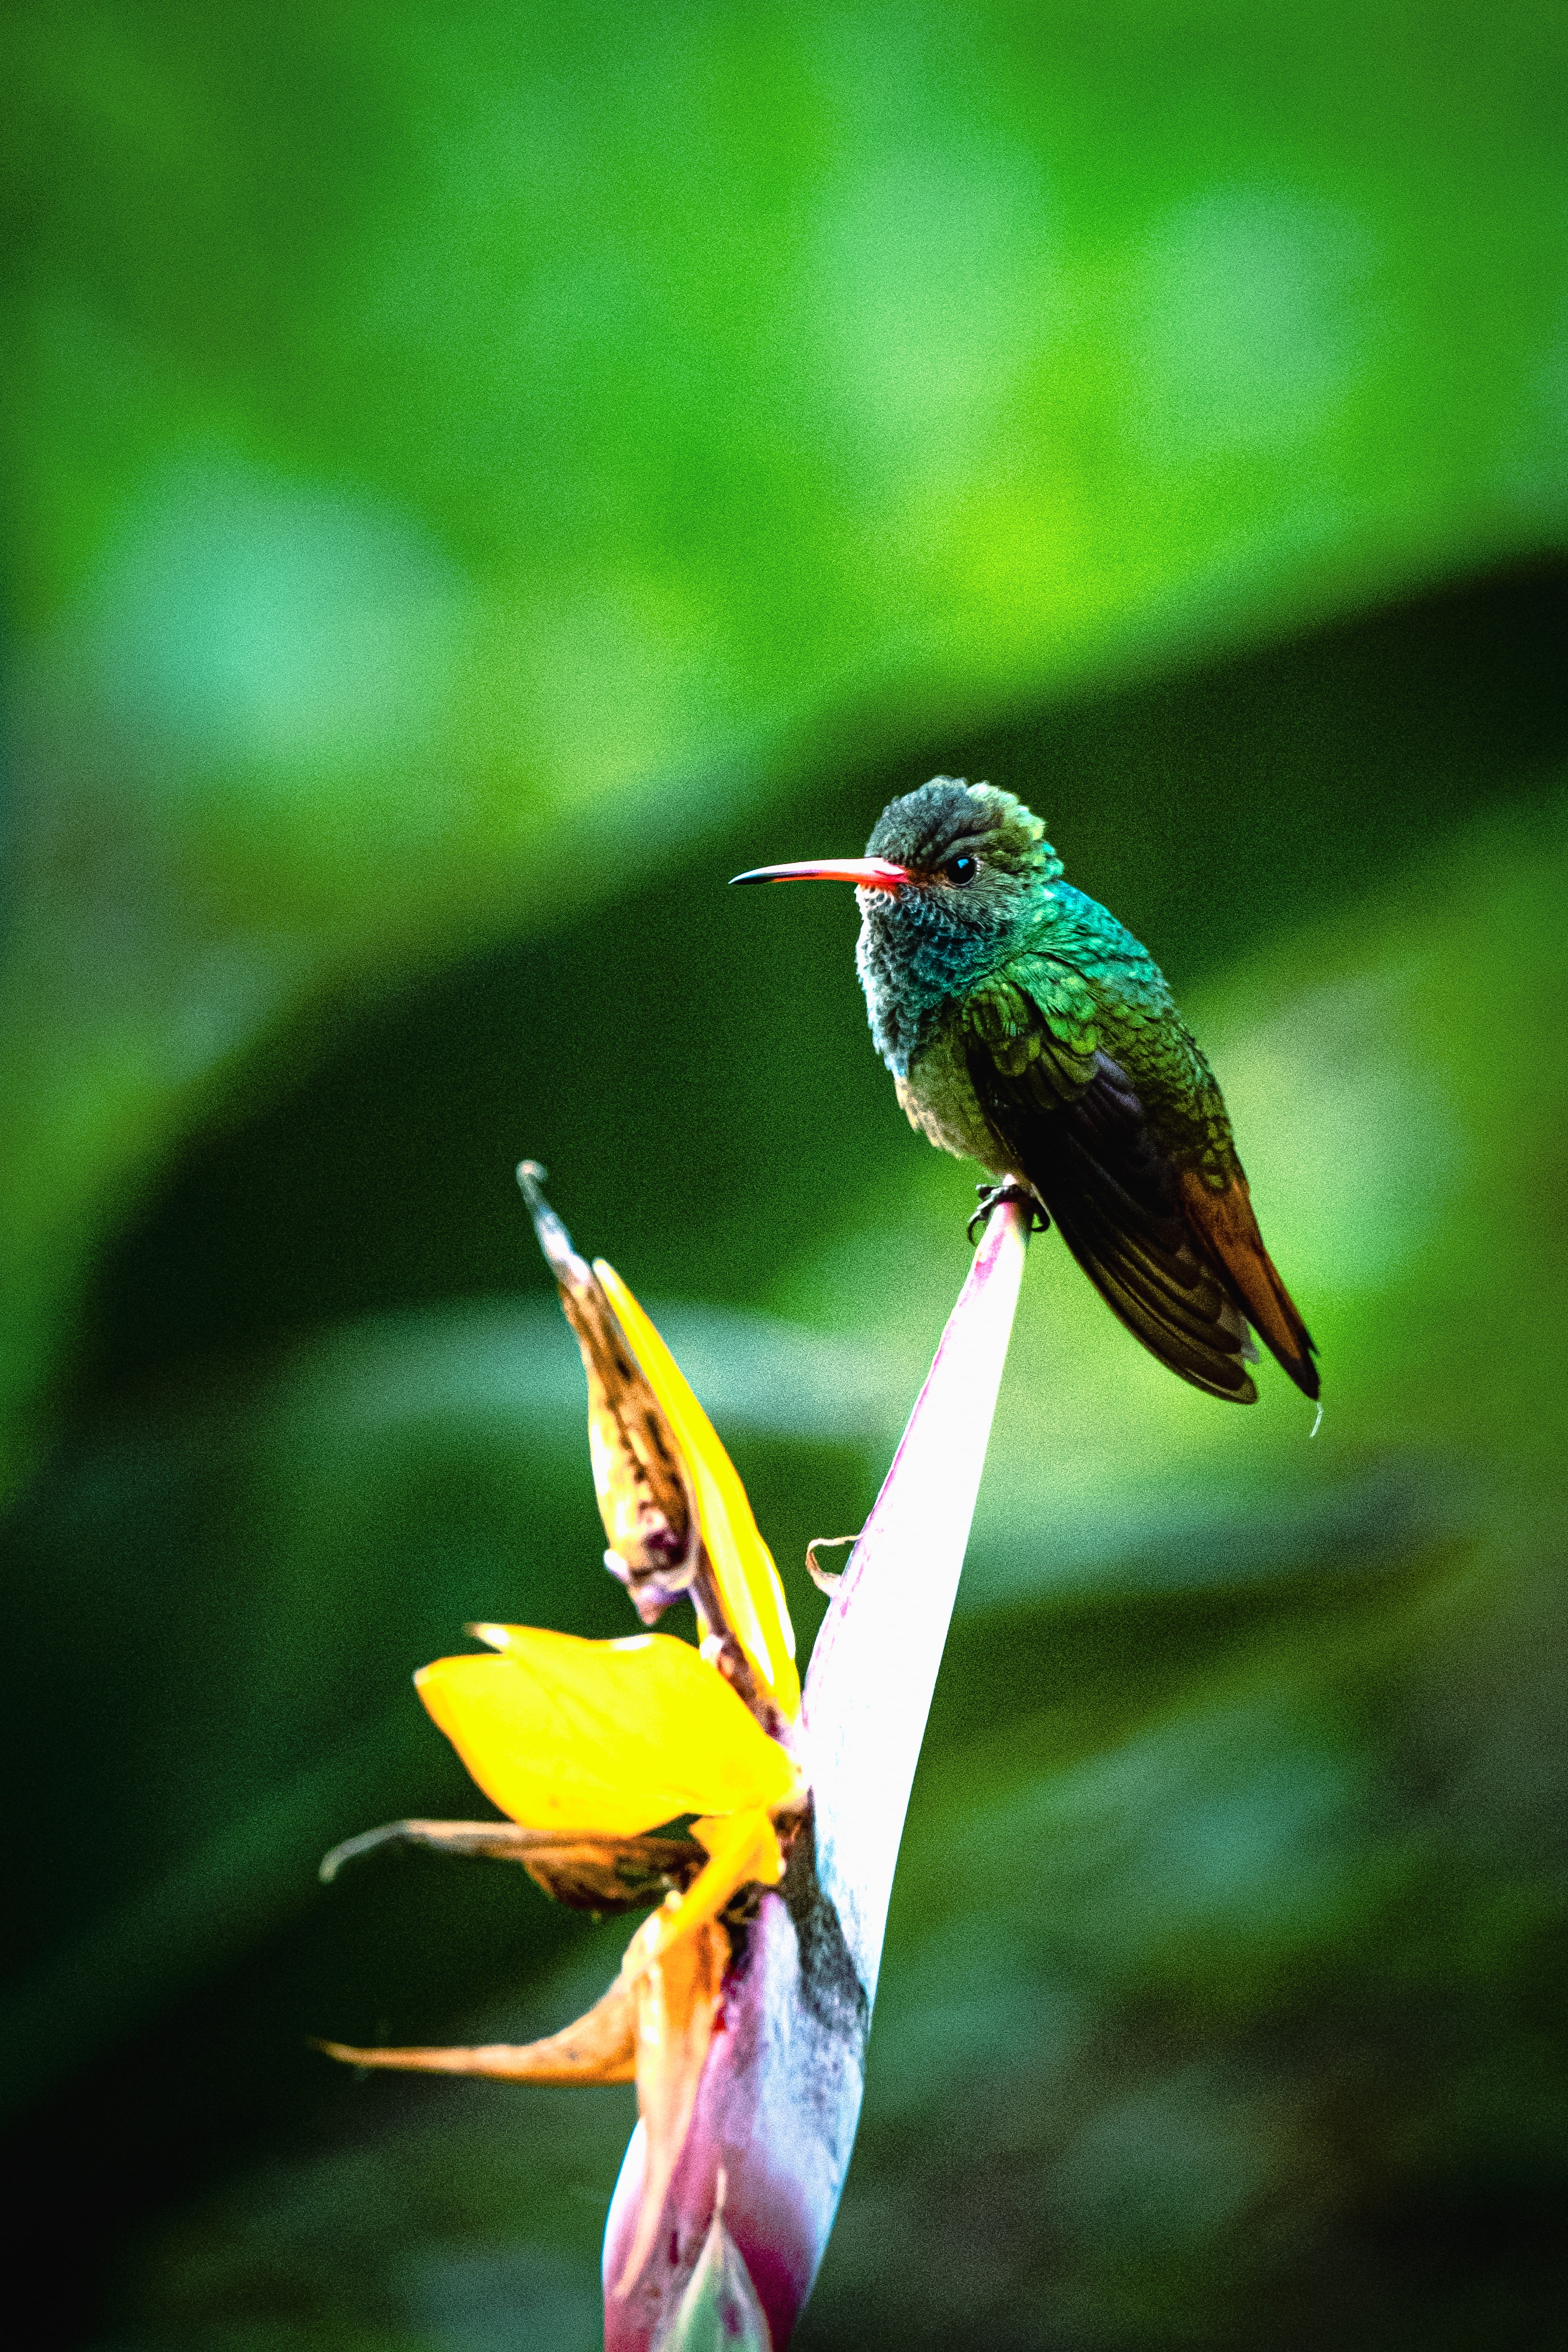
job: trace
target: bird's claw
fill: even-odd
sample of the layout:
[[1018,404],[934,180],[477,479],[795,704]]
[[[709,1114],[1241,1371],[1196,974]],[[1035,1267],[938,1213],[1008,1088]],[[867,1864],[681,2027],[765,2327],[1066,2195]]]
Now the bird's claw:
[[1023,1206],[1028,1213],[1027,1233],[1043,1233],[1048,1229],[1051,1219],[1033,1192],[1010,1179],[993,1185],[981,1184],[976,1187],[980,1205],[968,1222],[966,1232],[971,1246],[975,1243],[977,1226],[983,1230],[995,1208],[1008,1202]]

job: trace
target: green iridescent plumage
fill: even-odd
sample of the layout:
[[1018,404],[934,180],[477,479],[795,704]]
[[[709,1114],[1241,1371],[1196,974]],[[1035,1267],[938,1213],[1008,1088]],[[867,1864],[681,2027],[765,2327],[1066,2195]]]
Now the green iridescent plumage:
[[1027,1190],[1120,1317],[1170,1369],[1215,1395],[1251,1402],[1249,1323],[1307,1395],[1319,1393],[1310,1339],[1261,1242],[1221,1091],[1152,958],[1108,910],[1067,882],[1041,821],[1011,793],[942,777],[889,804],[873,831],[866,860],[762,870],[743,880],[835,875],[858,881],[862,924],[857,956],[874,1036],[910,1121],[937,1144]]

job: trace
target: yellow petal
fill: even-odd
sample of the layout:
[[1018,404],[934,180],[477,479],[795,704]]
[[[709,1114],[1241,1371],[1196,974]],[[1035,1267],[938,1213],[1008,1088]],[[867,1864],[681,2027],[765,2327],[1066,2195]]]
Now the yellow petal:
[[647,1381],[673,1429],[697,1496],[703,1536],[721,1601],[731,1628],[764,1687],[787,1718],[798,1714],[801,1689],[795,1662],[795,1637],[776,1566],[760,1534],[742,1484],[703,1410],[658,1331],[621,1278],[605,1260],[593,1264]]
[[316,2045],[327,2054],[344,2063],[380,2069],[436,2072],[553,2085],[619,2084],[633,2080],[637,2072],[637,1998],[633,1989],[619,1979],[588,2012],[558,2033],[527,2045],[482,2045],[468,2047],[359,2047],[327,2042]]
[[718,1922],[709,1919],[675,1947],[644,1961],[631,1982],[636,2018],[636,2075],[639,2110],[647,2135],[647,2157],[637,2223],[615,2293],[625,2295],[644,2265],[658,2233],[667,2190],[683,2147],[710,2040],[730,1948],[727,1933]]
[[542,1629],[487,1626],[477,1630],[503,1654],[439,1659],[415,1676],[425,1705],[485,1794],[517,1822],[534,1829],[632,1836],[685,1812],[720,1813],[779,1805],[798,1792],[799,1774],[785,1749],[767,1735],[728,1684],[690,1645],[667,1635],[643,1634],[615,1642],[594,1642]]
[[682,1895],[667,1896],[664,1905],[647,1920],[628,1948],[622,1973],[637,1963],[635,1955],[660,1952],[721,1910],[743,1885],[757,1883],[771,1886],[783,1876],[784,1860],[768,1812],[752,1809],[715,1819],[693,1821],[692,1834],[708,1851],[711,1859]]

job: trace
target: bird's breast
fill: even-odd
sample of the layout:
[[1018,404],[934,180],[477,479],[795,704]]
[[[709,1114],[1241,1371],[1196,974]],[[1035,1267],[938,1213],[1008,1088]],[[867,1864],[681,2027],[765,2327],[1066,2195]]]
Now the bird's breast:
[[907,1075],[895,1078],[897,1096],[910,1123],[932,1143],[957,1157],[975,1160],[997,1177],[1016,1173],[993,1127],[984,1116],[969,1075],[966,1060],[957,1045],[956,1029],[944,1023],[932,1032],[912,1057]]

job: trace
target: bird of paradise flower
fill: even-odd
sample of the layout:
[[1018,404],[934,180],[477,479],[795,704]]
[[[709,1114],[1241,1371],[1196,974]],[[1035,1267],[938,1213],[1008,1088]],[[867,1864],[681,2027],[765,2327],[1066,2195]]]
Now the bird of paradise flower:
[[693,1603],[700,1646],[654,1632],[602,1643],[528,1626],[475,1625],[486,1651],[439,1659],[415,1677],[425,1705],[503,1822],[403,1822],[349,1841],[326,1858],[322,1874],[389,1838],[519,1861],[553,1898],[602,1912],[656,1906],[630,1939],[616,1980],[584,2018],[535,2043],[461,2048],[321,2048],[354,2064],[558,2084],[636,2082],[640,2116],[609,2209],[605,2242],[605,2352],[676,2352],[710,2343],[782,2352],[805,2305],[828,2239],[859,2118],[868,2035],[898,1845],[971,1524],[1026,1247],[1026,1220],[1008,1202],[994,1214],[869,1520],[834,1592],[802,1693],[784,1592],[737,1473],[662,1338],[613,1267],[580,1257],[542,1192],[543,1170],[527,1161],[517,1171],[588,1374],[590,1451],[611,1568],[648,1627],[682,1594]]

